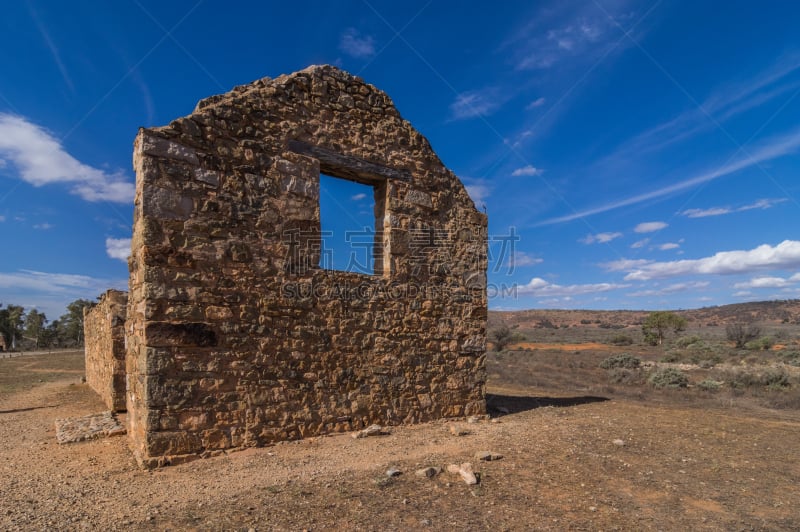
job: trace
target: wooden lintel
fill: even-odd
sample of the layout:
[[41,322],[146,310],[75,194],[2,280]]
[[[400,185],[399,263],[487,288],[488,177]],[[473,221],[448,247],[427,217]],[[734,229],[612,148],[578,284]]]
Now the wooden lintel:
[[340,154],[331,150],[300,141],[290,140],[288,144],[288,149],[293,152],[315,158],[319,161],[321,173],[368,184],[376,184],[388,180],[396,180],[410,182],[412,178],[410,171],[392,168],[352,156]]

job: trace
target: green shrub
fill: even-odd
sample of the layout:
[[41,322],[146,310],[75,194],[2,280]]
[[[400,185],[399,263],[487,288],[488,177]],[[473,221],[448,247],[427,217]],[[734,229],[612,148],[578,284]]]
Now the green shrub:
[[637,369],[631,369],[620,367],[616,367],[609,369],[608,374],[609,382],[617,384],[636,384],[641,382],[641,372]]
[[781,358],[783,358],[785,363],[789,365],[796,366],[800,366],[800,352],[796,351],[785,351],[780,354]]
[[675,346],[681,348],[686,348],[701,341],[701,337],[694,335],[689,336],[678,338],[675,342]]
[[751,341],[746,343],[744,347],[749,350],[768,350],[775,344],[774,340],[770,337],[763,337],[759,339]]
[[702,390],[710,392],[714,392],[718,391],[721,387],[722,383],[720,381],[716,381],[712,379],[706,379],[699,383],[698,383],[697,387]]
[[660,360],[661,362],[670,363],[676,363],[682,361],[682,354],[674,351],[666,353]]
[[681,371],[674,368],[659,368],[649,375],[648,381],[655,387],[660,388],[664,387],[675,388],[683,388],[688,386],[689,381],[687,376]]
[[608,342],[612,345],[621,346],[632,345],[634,341],[632,337],[628,335],[623,334],[619,334],[612,337]]
[[790,384],[788,373],[782,368],[768,368],[761,376],[760,380],[763,385],[770,388],[779,388],[788,387]]
[[600,363],[600,367],[604,369],[622,368],[631,369],[638,369],[641,365],[641,359],[628,353],[621,353],[607,358]]

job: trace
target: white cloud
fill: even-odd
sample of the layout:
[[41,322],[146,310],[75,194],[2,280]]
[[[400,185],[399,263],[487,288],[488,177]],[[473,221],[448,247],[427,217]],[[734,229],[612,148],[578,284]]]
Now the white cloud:
[[0,272],[0,288],[3,294],[3,302],[7,302],[22,305],[26,308],[36,308],[45,312],[50,319],[56,318],[65,312],[66,305],[72,301],[80,298],[92,300],[110,288],[127,290],[127,280],[122,279],[116,280],[100,279],[82,275],[42,272],[30,270],[20,270],[15,272]]
[[795,282],[800,282],[800,273],[796,273],[789,278],[790,281]]
[[620,232],[606,232],[600,233],[594,235],[590,234],[583,238],[578,240],[578,241],[587,245],[597,243],[607,243],[624,235]]
[[536,257],[531,256],[523,252],[517,251],[509,260],[509,267],[519,267],[537,265],[542,263],[543,259]]
[[543,221],[537,224],[539,226],[556,224],[570,221],[667,196],[737,172],[744,169],[793,153],[800,147],[800,127],[788,133],[769,139],[740,158],[714,170],[696,176],[652,191],[626,198],[612,201],[600,206],[583,210],[567,215]]
[[52,224],[46,222],[38,224],[34,224],[33,227],[34,229],[43,230],[47,230],[51,229],[56,226]]
[[703,281],[696,282],[675,283],[665,287],[654,289],[643,290],[630,293],[629,296],[638,297],[644,297],[661,296],[681,292],[705,288],[711,283]]
[[640,240],[633,243],[630,247],[634,249],[638,249],[643,247],[647,245],[650,241],[650,238],[645,238]]
[[462,180],[464,183],[467,191],[474,203],[479,204],[485,202],[488,197],[490,196],[492,188],[488,181],[482,179],[472,178],[463,178]]
[[6,217],[2,215],[0,215],[0,222],[4,222],[6,219]]
[[484,89],[482,90],[468,91],[457,95],[455,100],[450,106],[451,116],[453,120],[461,120],[490,115],[502,105],[503,101],[496,93],[496,89]]
[[126,263],[131,251],[131,238],[107,238],[105,242],[107,255],[111,258],[120,260]]
[[746,211],[756,209],[768,209],[778,204],[788,201],[788,198],[780,198],[772,199],[767,198],[760,199],[753,203],[734,208],[730,207],[713,207],[705,209],[689,209],[678,213],[689,218],[698,218],[723,215],[738,212]]
[[695,208],[686,210],[679,213],[684,216],[691,218],[700,218],[704,217],[724,215],[735,211],[731,209],[726,207],[713,207],[711,208],[703,209],[699,209]]
[[681,275],[704,274],[722,275],[753,272],[760,270],[795,268],[800,267],[800,241],[785,240],[776,246],[764,244],[750,250],[740,250],[719,252],[711,256],[699,259],[689,259],[665,262],[651,262],[634,268],[626,275],[625,280],[647,280],[659,278],[667,278]]
[[20,178],[36,187],[56,183],[71,184],[71,192],[88,201],[107,201],[121,203],[130,203],[134,198],[134,185],[128,181],[122,172],[109,173],[82,163],[66,152],[58,140],[47,131],[22,117],[0,113],[0,158],[10,161],[19,173]]
[[676,249],[680,247],[680,244],[676,243],[665,243],[658,246],[658,249],[664,251],[669,250]]
[[538,297],[561,297],[606,292],[630,286],[626,284],[600,283],[594,284],[580,284],[564,286],[552,283],[537,277],[531,280],[528,284],[517,287],[517,293],[523,295],[532,295]]
[[355,58],[365,58],[374,55],[376,51],[373,37],[368,35],[361,35],[355,28],[348,28],[342,33],[339,44],[339,49],[343,52]]
[[526,110],[529,110],[543,106],[546,102],[546,100],[544,97],[540,97],[530,103],[526,106]]
[[739,289],[768,288],[782,288],[792,284],[798,280],[800,280],[800,276],[795,275],[790,278],[786,279],[779,277],[771,277],[767,276],[754,278],[748,281],[734,284],[734,288]]
[[600,266],[610,271],[629,271],[652,263],[653,261],[645,259],[622,259],[600,264]]
[[653,222],[646,222],[638,224],[633,230],[637,233],[646,233],[658,231],[666,228],[669,224],[659,221]]
[[359,201],[364,199],[368,196],[364,193],[359,193],[354,195],[349,198],[353,201]]
[[515,169],[511,175],[515,177],[524,176],[536,176],[541,174],[544,171],[531,165],[528,165],[523,167]]
[[734,298],[735,297],[742,298],[750,298],[755,297],[753,293],[749,291],[740,291],[738,292],[733,293]]

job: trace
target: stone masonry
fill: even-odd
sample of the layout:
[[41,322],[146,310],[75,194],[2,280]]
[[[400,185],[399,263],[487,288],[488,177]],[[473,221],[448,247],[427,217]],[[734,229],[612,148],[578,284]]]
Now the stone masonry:
[[[484,413],[486,318],[487,217],[476,209],[459,179],[440,162],[427,140],[399,115],[388,95],[360,79],[331,66],[314,66],[290,75],[262,79],[200,102],[192,114],[159,128],[141,129],[135,142],[136,191],[126,332],[127,420],[131,447],[141,466],[152,467],[246,447],[334,432],[360,429],[374,423],[389,425]],[[375,200],[374,275],[321,269],[319,173],[372,186]]]
[[102,295],[99,303],[91,308],[84,308],[85,354],[86,378],[88,383],[101,397],[109,409],[116,412],[125,411],[126,407],[125,332],[125,322],[127,299],[127,293],[115,290],[109,290]]

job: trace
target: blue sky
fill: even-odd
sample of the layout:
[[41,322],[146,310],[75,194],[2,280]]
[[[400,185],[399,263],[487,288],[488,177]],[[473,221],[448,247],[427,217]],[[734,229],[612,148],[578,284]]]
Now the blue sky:
[[[106,288],[126,286],[126,240],[130,235],[133,182],[131,166],[132,142],[139,126],[158,126],[191,112],[198,100],[262,77],[297,71],[311,64],[334,63],[389,93],[402,115],[428,138],[443,161],[463,179],[477,205],[489,213],[492,257],[489,277],[492,308],[686,308],[751,300],[800,298],[800,31],[800,4],[793,2],[635,2],[631,1],[469,2],[306,2],[130,1],[108,2],[31,0],[5,3],[0,31],[0,222],[0,302],[40,308],[54,319],[76,297],[94,298]],[[327,194],[349,212],[369,212],[369,198],[347,189]]]

